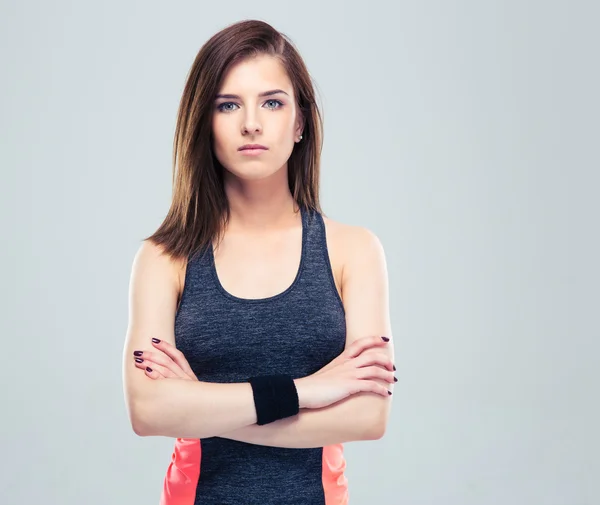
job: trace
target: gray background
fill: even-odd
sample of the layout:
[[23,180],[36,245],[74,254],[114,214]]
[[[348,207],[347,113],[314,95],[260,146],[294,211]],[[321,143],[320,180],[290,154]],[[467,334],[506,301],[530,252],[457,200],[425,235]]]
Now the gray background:
[[389,429],[382,441],[345,444],[352,504],[432,505],[595,505],[600,503],[599,327],[599,129],[598,6],[592,2],[424,0],[417,2],[218,2],[2,2],[0,12],[1,68],[1,282],[2,387],[0,501],[4,504],[157,504],[174,439],[136,437],[128,423],[122,389],[121,360],[127,321],[127,292],[132,259],[142,238],[155,230],[167,211],[171,193],[171,153],[176,111],[186,75],[201,44],[225,25],[246,18],[263,19],[293,38],[317,83],[325,115],[322,196],[325,212],[333,219],[370,228],[379,236],[387,253],[398,377]]

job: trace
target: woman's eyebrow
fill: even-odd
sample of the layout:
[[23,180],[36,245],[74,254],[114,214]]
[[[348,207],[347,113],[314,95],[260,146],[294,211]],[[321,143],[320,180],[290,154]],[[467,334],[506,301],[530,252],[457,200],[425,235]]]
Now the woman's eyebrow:
[[[290,96],[286,92],[280,89],[276,89],[272,90],[259,93],[258,97],[265,97],[270,96],[281,93]],[[233,94],[217,94],[215,98],[216,99],[220,98],[231,99],[241,99],[241,97],[237,95]]]

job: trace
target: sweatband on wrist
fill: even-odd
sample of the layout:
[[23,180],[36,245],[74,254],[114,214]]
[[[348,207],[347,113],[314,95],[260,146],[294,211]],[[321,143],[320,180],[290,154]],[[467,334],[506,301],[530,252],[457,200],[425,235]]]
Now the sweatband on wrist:
[[288,375],[270,375],[268,376],[258,376],[249,378],[248,381],[252,387],[257,416],[257,425],[264,425],[275,421],[281,419],[293,416],[299,413],[299,402],[298,395],[295,384],[292,377]]

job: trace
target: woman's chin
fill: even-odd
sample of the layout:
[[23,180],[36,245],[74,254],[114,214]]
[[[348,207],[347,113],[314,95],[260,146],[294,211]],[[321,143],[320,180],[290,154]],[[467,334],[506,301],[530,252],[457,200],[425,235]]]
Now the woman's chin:
[[271,178],[276,175],[279,170],[275,170],[271,168],[258,164],[254,164],[254,166],[248,165],[240,169],[228,170],[230,174],[239,179],[248,181],[252,181],[263,180]]

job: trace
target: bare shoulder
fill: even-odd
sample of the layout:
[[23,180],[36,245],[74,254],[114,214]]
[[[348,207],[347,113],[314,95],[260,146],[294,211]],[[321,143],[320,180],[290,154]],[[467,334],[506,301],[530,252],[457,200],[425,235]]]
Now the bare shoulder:
[[326,226],[328,243],[331,242],[331,246],[335,248],[343,257],[346,262],[357,257],[363,257],[365,253],[372,257],[374,255],[383,255],[383,247],[379,238],[373,231],[366,227],[348,224],[325,217],[323,217]]
[[379,238],[374,232],[365,227],[340,222],[323,216],[325,224],[328,248],[335,280],[342,299],[344,299],[344,287],[347,281],[355,272],[364,270],[377,271],[385,270],[385,257],[383,247]]
[[134,258],[133,265],[132,275],[141,270],[146,277],[155,276],[162,283],[174,283],[179,297],[185,276],[185,272],[187,264],[184,260],[174,258],[167,254],[162,246],[150,241],[146,240],[139,247]]
[[175,269],[179,268],[182,262],[174,259],[166,252],[162,246],[149,240],[144,240],[140,245],[136,253],[134,260],[134,264],[141,262],[156,262],[158,267],[159,266]]

